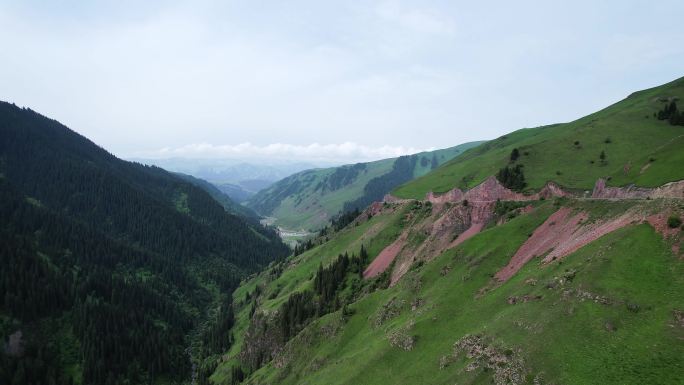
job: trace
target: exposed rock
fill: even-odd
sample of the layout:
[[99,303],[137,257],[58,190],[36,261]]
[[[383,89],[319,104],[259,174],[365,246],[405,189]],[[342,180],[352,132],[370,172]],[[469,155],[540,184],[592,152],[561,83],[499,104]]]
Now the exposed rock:
[[[493,379],[495,384],[500,385],[506,384],[515,385],[525,383],[525,367],[523,359],[512,349],[498,349],[488,344],[481,336],[475,335],[466,335],[454,344],[452,358],[456,358],[461,354],[463,354],[472,361],[466,366],[466,371],[472,371],[478,369],[492,370],[494,372]],[[449,358],[443,358],[440,361],[440,368],[446,367],[450,362]]]
[[391,331],[387,334],[387,338],[391,346],[400,348],[406,351],[412,350],[415,345],[416,337],[410,334],[410,330],[414,327],[414,322],[412,319],[407,325],[398,329]]
[[553,182],[548,182],[538,193],[527,195],[515,192],[502,185],[494,176],[490,176],[479,185],[465,192],[465,193],[456,187],[446,193],[440,195],[430,192],[426,195],[426,200],[435,203],[459,202],[467,200],[469,204],[473,202],[493,202],[497,200],[508,201],[524,201],[537,200],[543,197],[546,199],[553,197],[570,197],[574,195],[564,190],[560,186]]
[[386,270],[394,260],[404,246],[409,233],[407,228],[400,236],[400,237],[380,252],[377,257],[373,260],[365,270],[363,274],[363,278],[371,278],[380,274]]
[[280,354],[284,346],[282,332],[280,327],[272,327],[275,317],[275,313],[270,316],[257,312],[252,318],[244,338],[242,349],[239,356],[240,361],[250,367],[257,368]]
[[679,327],[680,327],[684,328],[684,311],[675,309],[674,311],[673,309],[673,315],[675,320]]
[[445,193],[438,195],[432,192],[428,192],[426,196],[426,200],[435,203],[458,202],[463,200],[464,195],[463,191],[457,188],[455,188]]
[[525,295],[521,296],[509,296],[507,299],[507,303],[513,305],[513,304],[522,303],[526,303],[532,301],[541,300],[543,296],[539,295]]
[[400,300],[395,297],[390,300],[379,309],[376,313],[372,321],[373,327],[379,327],[387,321],[399,315],[401,312],[405,304],[405,300]]
[[545,256],[542,261],[548,263],[564,257],[607,234],[633,223],[641,222],[647,219],[647,214],[637,208],[628,211],[619,216],[612,218],[603,218],[592,223],[585,223],[589,216],[585,211],[574,214],[570,208],[562,207],[548,218],[542,225],[538,227],[522,246],[517,251],[506,266],[496,273],[495,278],[501,282],[506,281],[528,262],[535,257]]
[[596,181],[592,194],[592,198],[607,199],[625,199],[668,198],[684,198],[684,181],[671,182],[656,188],[651,188],[637,187],[634,185],[630,185],[623,187],[607,187],[605,179],[601,178]]

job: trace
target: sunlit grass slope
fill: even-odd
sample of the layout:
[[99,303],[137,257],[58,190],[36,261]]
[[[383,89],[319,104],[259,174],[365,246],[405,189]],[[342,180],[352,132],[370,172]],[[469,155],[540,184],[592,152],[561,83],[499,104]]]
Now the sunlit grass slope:
[[[667,100],[673,98],[684,99],[684,77],[667,84],[635,93],[623,100],[600,111],[569,123],[518,130],[472,149],[424,176],[408,182],[394,190],[393,195],[404,198],[423,198],[428,191],[445,192],[455,187],[471,188],[509,163],[512,150],[517,147],[521,156],[516,163],[524,165],[524,172],[529,188],[538,189],[551,179],[569,188],[591,190],[597,178],[610,178],[609,184],[619,186],[634,183],[640,186],[655,187],[670,181],[684,179],[684,127],[671,125],[654,117],[655,113],[663,108]],[[601,151],[605,153],[605,162],[600,159]]]

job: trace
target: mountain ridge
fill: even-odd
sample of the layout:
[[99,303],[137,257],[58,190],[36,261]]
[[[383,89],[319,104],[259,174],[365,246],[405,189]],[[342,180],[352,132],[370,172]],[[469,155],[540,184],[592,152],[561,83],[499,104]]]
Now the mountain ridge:
[[247,201],[247,205],[262,215],[277,218],[276,224],[290,229],[301,229],[306,224],[309,230],[317,230],[339,213],[363,208],[375,200],[379,200],[396,185],[425,173],[480,142],[472,142],[444,149],[370,162],[345,165],[336,167],[307,170],[294,174],[259,192]]
[[[473,148],[436,169],[395,189],[386,199],[371,204],[342,229],[331,228],[312,239],[310,247],[241,283],[234,295],[236,341],[210,379],[215,383],[271,384],[422,383],[496,384],[595,383],[609,384],[678,383],[684,352],[684,256],[683,252],[684,180],[678,161],[684,152],[684,128],[656,117],[674,97],[684,97],[684,82],[680,80],[637,93],[628,100],[572,123],[515,132]],[[545,165],[538,162],[540,156],[550,157]],[[632,168],[623,167],[631,159]]]
[[2,102],[0,106],[0,229],[0,288],[0,334],[13,342],[12,354],[0,354],[0,382],[11,384],[36,383],[73,384],[143,383],[165,378],[164,383],[182,383],[193,374],[204,379],[211,368],[202,366],[205,358],[230,346],[229,326],[233,321],[229,295],[242,278],[285,256],[289,251],[273,230],[262,227],[256,221],[230,214],[205,191],[159,168],[122,161],[76,132],[29,109]]

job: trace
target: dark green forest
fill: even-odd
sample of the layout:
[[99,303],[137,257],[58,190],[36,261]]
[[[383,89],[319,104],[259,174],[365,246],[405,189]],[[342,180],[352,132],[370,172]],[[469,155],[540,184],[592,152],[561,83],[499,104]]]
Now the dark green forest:
[[0,384],[95,384],[182,383],[195,375],[199,383],[206,383],[206,373],[211,371],[211,360],[203,359],[224,351],[231,344],[232,309],[229,305],[232,291],[244,277],[284,257],[290,252],[274,232],[253,221],[230,213],[204,190],[161,169],[122,161],[56,121],[8,103],[0,103],[0,309],[0,330],[4,347],[0,359]]
[[[357,209],[362,209],[376,201],[381,201],[384,196],[397,186],[402,184],[412,179],[415,167],[418,157],[414,155],[409,156],[401,156],[396,159],[390,172],[372,179],[364,187],[364,195],[352,201],[345,202],[342,212],[348,212]],[[437,163],[436,158],[434,158],[433,165]]]

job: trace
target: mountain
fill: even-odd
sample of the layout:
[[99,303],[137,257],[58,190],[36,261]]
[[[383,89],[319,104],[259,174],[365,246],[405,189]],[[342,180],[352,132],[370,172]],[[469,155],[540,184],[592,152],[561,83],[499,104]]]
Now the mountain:
[[302,162],[249,162],[233,159],[205,159],[183,158],[164,158],[158,159],[134,158],[130,160],[145,164],[158,166],[171,171],[186,174],[208,181],[215,185],[223,192],[236,202],[241,203],[259,191],[279,180],[300,171],[317,167],[315,164]]
[[253,179],[245,179],[235,183],[231,183],[215,182],[216,187],[234,200],[239,203],[243,203],[259,191],[272,185],[275,181],[271,180]]
[[235,341],[209,380],[216,384],[490,384],[679,384],[684,364],[684,180],[682,164],[684,131],[676,101],[684,99],[683,79],[635,94],[604,110],[568,124],[518,131],[471,149],[434,170],[395,189],[385,201],[373,203],[341,228],[335,226],[313,238],[299,253],[242,282],[233,295]]
[[231,346],[230,327],[234,323],[230,295],[242,279],[290,253],[274,231],[257,225],[256,221],[229,213],[204,190],[160,168],[122,161],[58,122],[5,102],[0,103],[0,296],[0,332],[4,345],[0,358],[0,384],[45,384],[186,383],[195,376],[201,384],[214,365],[216,355]]
[[380,199],[398,185],[424,174],[456,156],[462,152],[482,142],[473,142],[441,150],[365,163],[320,169],[306,170],[290,176],[259,192],[247,201],[246,205],[262,215],[275,217],[277,225],[292,229],[307,229],[314,230],[324,226],[329,220],[340,212],[363,208],[372,202]]
[[[503,136],[471,150],[441,167],[436,171],[397,188],[393,193],[396,197],[422,199],[430,191],[442,193],[454,188],[471,188],[508,165],[523,165],[527,190],[541,189],[547,181],[552,180],[567,188],[591,190],[597,178],[606,178],[613,186],[622,186],[634,183],[641,186],[653,187],[684,178],[684,154],[681,150],[684,142],[682,127],[657,118],[658,114],[676,100],[684,98],[684,79],[680,78],[662,86],[634,93],[625,99],[600,111],[569,123],[519,130]],[[515,148],[519,155],[515,161],[511,162],[511,154]]]
[[176,173],[177,176],[186,181],[202,189],[210,195],[215,200],[223,206],[225,210],[233,214],[249,218],[258,219],[258,215],[252,210],[233,201],[230,196],[226,193],[218,186],[216,186],[202,179],[194,177],[190,175],[180,173]]

